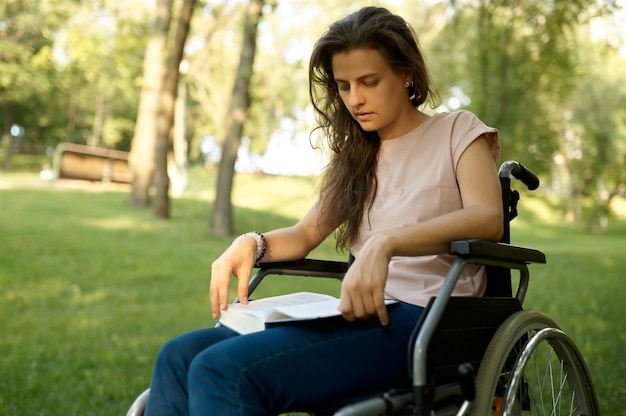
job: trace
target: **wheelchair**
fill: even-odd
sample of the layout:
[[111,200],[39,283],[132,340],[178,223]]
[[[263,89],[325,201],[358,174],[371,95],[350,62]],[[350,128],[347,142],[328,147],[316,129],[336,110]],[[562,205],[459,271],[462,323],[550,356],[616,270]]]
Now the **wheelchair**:
[[[367,397],[347,398],[339,403],[322,403],[318,409],[298,409],[311,415],[362,416],[391,415],[446,416],[451,415],[566,415],[593,416],[599,414],[599,408],[588,368],[578,348],[550,317],[538,311],[522,309],[529,282],[528,264],[546,262],[545,255],[540,250],[510,245],[510,221],[516,217],[519,192],[511,188],[512,179],[518,179],[531,191],[539,186],[538,178],[517,161],[506,161],[499,169],[504,210],[504,233],[500,243],[478,240],[453,241],[449,250],[456,258],[438,295],[431,300],[416,326],[407,351],[411,385]],[[304,259],[290,262],[261,263],[249,283],[249,294],[253,292],[267,275],[278,275],[341,279],[349,267],[350,262]],[[487,286],[485,294],[479,298],[450,296],[463,268],[466,264],[477,264],[486,266]],[[136,398],[126,416],[142,416],[149,393],[149,388]],[[512,271],[516,272],[518,279],[514,289]]]

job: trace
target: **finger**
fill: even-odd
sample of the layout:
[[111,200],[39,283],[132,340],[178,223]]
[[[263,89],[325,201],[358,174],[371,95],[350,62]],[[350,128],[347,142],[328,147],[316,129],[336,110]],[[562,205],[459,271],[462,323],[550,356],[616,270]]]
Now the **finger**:
[[353,311],[352,303],[350,298],[347,294],[345,295],[342,294],[338,308],[339,311],[342,315],[347,321],[352,322],[356,319]]
[[211,306],[213,318],[218,320],[221,315],[221,311],[227,309],[228,297],[228,289],[225,290],[219,287],[212,291],[211,296]]
[[250,272],[239,272],[238,275],[237,296],[240,303],[244,304],[248,304],[248,294],[249,280]]
[[229,290],[228,286],[225,285],[219,288],[219,307],[220,311],[225,310],[229,307],[228,306],[229,300],[228,301]]
[[210,295],[211,306],[212,314],[213,319],[218,319],[220,315],[219,313],[219,309],[218,304],[219,306],[219,301],[217,293],[215,291],[211,290]]
[[363,319],[367,319],[373,316],[378,316],[376,298],[372,294],[372,296],[365,295],[362,300],[363,310],[363,314],[359,317]]
[[213,266],[212,270],[210,284],[210,290],[209,288],[210,295],[211,309],[213,318],[216,319],[219,317],[219,307],[218,309],[219,301],[219,294],[217,288],[216,274]]
[[372,294],[371,301],[371,309],[368,309],[368,312],[370,312],[370,316],[378,316],[380,323],[384,326],[388,325],[389,321],[388,313],[387,308],[385,303],[384,290],[374,292],[377,294]]
[[369,317],[369,313],[368,313],[366,300],[358,296],[354,296],[352,299],[352,305],[353,313],[356,319],[366,319]]
[[220,316],[220,304],[223,303],[222,296],[223,298],[223,291],[222,287],[228,286],[228,278],[224,283],[224,279],[220,277],[223,276],[223,271],[221,271],[219,266],[214,263],[212,266],[211,274],[210,287],[210,297],[212,314],[214,319],[218,319]]
[[383,300],[382,305],[377,305],[377,314],[380,322],[382,326],[387,326],[389,323],[389,319],[387,307]]
[[226,310],[228,305],[228,297],[229,291],[228,278],[225,282],[218,278],[213,278],[211,281],[211,307],[214,320],[215,319],[219,319],[222,310]]
[[220,288],[216,287],[211,289],[211,304],[212,314],[214,319],[219,319],[221,315],[222,306],[225,302],[223,300],[223,295]]

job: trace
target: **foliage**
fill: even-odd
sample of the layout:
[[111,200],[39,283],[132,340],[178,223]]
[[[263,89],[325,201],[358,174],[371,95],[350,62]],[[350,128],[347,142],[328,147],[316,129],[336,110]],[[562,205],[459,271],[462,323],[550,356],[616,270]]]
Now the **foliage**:
[[2,98],[4,105],[11,103],[20,103],[51,87],[50,80],[45,75],[54,70],[52,63],[52,48],[54,41],[52,34],[61,26],[68,11],[61,1],[20,1],[10,0],[0,5],[0,28],[1,32],[0,61],[1,66],[0,87],[3,93]]
[[[597,207],[587,219],[589,229],[600,229],[610,205],[610,198],[623,192],[626,182],[623,172],[625,137],[623,131],[626,94],[623,70],[624,63],[625,35],[610,21],[618,7],[614,2],[598,3],[590,0],[549,2],[530,0],[513,3],[494,0],[484,0],[479,2],[450,2],[455,6],[452,10],[442,5],[432,9],[427,20],[436,31],[428,47],[434,70],[443,86],[445,103],[452,109],[465,106],[500,130],[502,142],[502,160],[519,159],[544,178],[545,186],[570,199],[570,211],[567,219],[582,221],[582,195],[596,194]],[[603,28],[608,36],[590,39],[594,29]],[[618,33],[610,33],[613,27]]]
[[[55,86],[56,72],[53,57],[53,33],[61,27],[67,14],[66,4],[61,1],[18,1],[10,0],[0,4],[0,108],[2,115],[0,122],[2,138],[1,149],[7,156],[5,163],[5,169],[11,168],[11,156],[14,150],[20,148],[22,138],[28,138],[28,143],[23,147],[28,148],[38,147],[42,141],[38,130],[50,126],[55,119],[53,113],[46,111],[46,105],[57,91]],[[13,135],[11,130],[13,126],[20,126],[23,130]]]
[[[566,107],[568,111],[563,126],[566,132],[559,155],[559,161],[573,189],[583,195],[591,197],[594,207],[586,220],[586,228],[590,231],[600,231],[606,227],[606,217],[613,197],[626,194],[626,110],[626,73],[620,68],[623,64],[614,46],[589,40],[583,48],[585,52],[583,57],[589,63],[587,72],[571,95]],[[604,61],[606,65],[593,65],[592,62]]]
[[500,128],[505,159],[516,158],[531,152],[534,159],[526,162],[537,173],[546,173],[560,139],[559,132],[553,128],[555,119],[561,119],[563,99],[576,84],[579,68],[576,51],[579,47],[577,35],[579,27],[584,26],[595,11],[596,2],[591,0],[546,2],[539,0],[529,0],[512,3],[495,0],[486,0],[478,2],[459,2],[453,12],[441,9],[440,13],[448,13],[448,22],[430,47],[437,74],[443,77],[442,83],[446,88],[459,87],[471,102],[466,106],[489,124]]
[[[164,341],[185,331],[212,325],[207,293],[211,261],[230,243],[230,239],[210,237],[205,234],[206,206],[213,197],[214,176],[201,171],[195,171],[188,196],[178,200],[175,218],[169,222],[154,222],[149,212],[126,209],[126,190],[95,184],[83,188],[63,181],[55,185],[41,185],[33,174],[1,174],[0,179],[0,200],[9,201],[0,212],[0,316],[0,369],[0,413],[7,416],[30,415],[122,415],[136,396],[149,384],[155,355]],[[626,396],[624,346],[623,294],[626,290],[622,262],[626,241],[626,216],[612,219],[615,228],[603,235],[593,236],[561,224],[561,206],[543,198],[527,198],[523,195],[520,217],[513,222],[513,242],[545,250],[549,264],[532,267],[527,306],[548,312],[573,337],[591,367],[603,414],[622,415]],[[238,233],[253,229],[263,230],[292,224],[307,210],[315,197],[315,183],[307,178],[289,178],[238,174],[233,191]],[[296,290],[302,282],[278,277],[260,291],[259,296]],[[331,241],[311,257],[341,259]],[[335,286],[317,280],[307,289],[335,292]]]
[[0,8],[0,20],[3,34],[0,38],[0,61],[2,78],[0,84],[3,94],[0,99],[4,112],[14,114],[14,118],[3,117],[4,133],[14,122],[25,129],[24,139],[14,145],[17,150],[30,151],[41,151],[62,141],[89,142],[110,147],[127,145],[130,139],[127,120],[134,120],[137,96],[134,88],[141,66],[145,20],[140,8],[115,0],[103,2],[72,2],[52,0],[36,1],[5,1]]
[[[437,110],[467,108],[501,131],[504,159],[520,159],[540,174],[548,188],[571,199],[571,217],[581,222],[581,196],[596,194],[598,213],[587,218],[594,229],[602,229],[608,199],[600,196],[624,193],[625,179],[617,173],[625,171],[619,162],[624,146],[624,83],[623,75],[625,42],[623,1],[568,0],[544,1],[459,0],[411,2],[375,1],[406,17],[416,29],[446,106]],[[120,0],[80,1],[40,0],[9,0],[0,4],[0,106],[4,151],[40,152],[64,140],[129,150],[136,119],[146,46],[153,15],[148,3]],[[259,44],[250,91],[252,102],[243,135],[249,137],[249,151],[262,154],[284,118],[295,119],[296,133],[310,133],[312,124],[307,96],[307,65],[311,46],[331,21],[372,2],[358,1],[348,3],[326,0],[273,1],[266,6],[258,37]],[[202,161],[198,145],[204,136],[222,139],[238,60],[246,2],[203,0],[195,14],[185,52],[182,77],[187,93],[186,137],[191,161]],[[582,149],[582,158],[569,158],[572,133]],[[24,137],[13,137],[7,132],[14,123],[25,128]],[[598,28],[608,31],[603,37],[594,36]]]
[[233,86],[238,54],[234,53],[240,44],[241,33],[235,29],[241,27],[243,15],[241,2],[230,2],[202,8],[195,13],[191,28],[190,41],[186,53],[186,61],[188,66],[184,72],[183,79],[188,88],[188,107],[193,119],[190,155],[193,161],[199,159],[198,149],[202,136],[209,135],[214,136],[217,140],[223,138],[225,131],[224,120],[226,116],[230,94]]

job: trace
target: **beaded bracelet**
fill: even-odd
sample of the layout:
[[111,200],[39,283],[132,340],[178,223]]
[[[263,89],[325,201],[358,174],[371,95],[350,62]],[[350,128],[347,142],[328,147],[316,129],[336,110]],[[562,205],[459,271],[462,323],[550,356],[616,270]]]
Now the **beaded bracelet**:
[[248,237],[252,237],[256,240],[257,246],[255,257],[255,264],[257,264],[264,256],[266,252],[267,248],[267,241],[262,233],[255,231],[253,231],[240,235],[233,241],[236,242],[243,238]]

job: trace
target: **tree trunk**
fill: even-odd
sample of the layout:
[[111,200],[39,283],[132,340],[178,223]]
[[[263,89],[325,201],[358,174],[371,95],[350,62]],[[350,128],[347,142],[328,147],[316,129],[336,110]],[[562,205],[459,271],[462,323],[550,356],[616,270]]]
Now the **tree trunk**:
[[569,186],[567,204],[567,208],[565,218],[566,223],[580,223],[583,219],[583,193],[584,185],[580,183],[579,175],[573,169],[569,169],[569,178],[570,182]]
[[171,15],[172,0],[157,0],[157,12],[153,27],[153,31],[147,47],[144,65],[143,83],[134,135],[131,145],[129,160],[132,177],[131,184],[130,204],[137,207],[146,208],[150,206],[150,190],[152,186],[155,167],[155,152],[160,94],[164,80],[165,66],[163,52],[166,48]]
[[153,210],[156,218],[165,219],[170,218],[169,199],[169,179],[167,171],[168,161],[168,155],[170,151],[171,135],[174,118],[179,78],[179,67],[183,56],[184,46],[189,30],[190,23],[196,0],[184,0],[177,24],[175,37],[171,46],[161,97],[161,105],[158,113],[155,158],[155,197]]
[[479,7],[477,25],[478,53],[478,61],[481,69],[478,75],[478,84],[480,88],[475,100],[478,102],[476,106],[478,115],[485,117],[487,110],[487,100],[489,88],[489,72],[488,68],[491,52],[489,44],[483,40],[489,36],[491,21],[490,11],[488,10],[487,1],[479,1]]
[[74,142],[73,138],[75,134],[76,129],[77,109],[76,101],[74,98],[73,90],[70,83],[70,88],[68,88],[68,98],[67,113],[66,136],[65,142]]
[[256,48],[256,35],[264,4],[264,0],[250,0],[248,7],[245,21],[243,41],[240,59],[226,120],[227,126],[222,155],[219,166],[216,195],[210,226],[212,233],[219,236],[227,236],[232,234],[232,203],[231,198],[237,152],[241,142],[241,136],[250,103],[249,89],[253,70],[253,65]]
[[97,147],[101,145],[102,141],[102,136],[104,125],[105,116],[106,110],[106,105],[105,94],[102,90],[96,99],[96,108],[94,116],[93,125],[91,133],[88,138],[87,142],[88,146]]
[[188,161],[187,118],[187,111],[186,107],[187,99],[187,90],[185,82],[179,82],[179,87],[175,105],[174,122],[172,131],[173,147],[173,153],[168,160],[168,175],[171,183],[170,190],[172,196],[182,196],[187,188],[188,182]]

